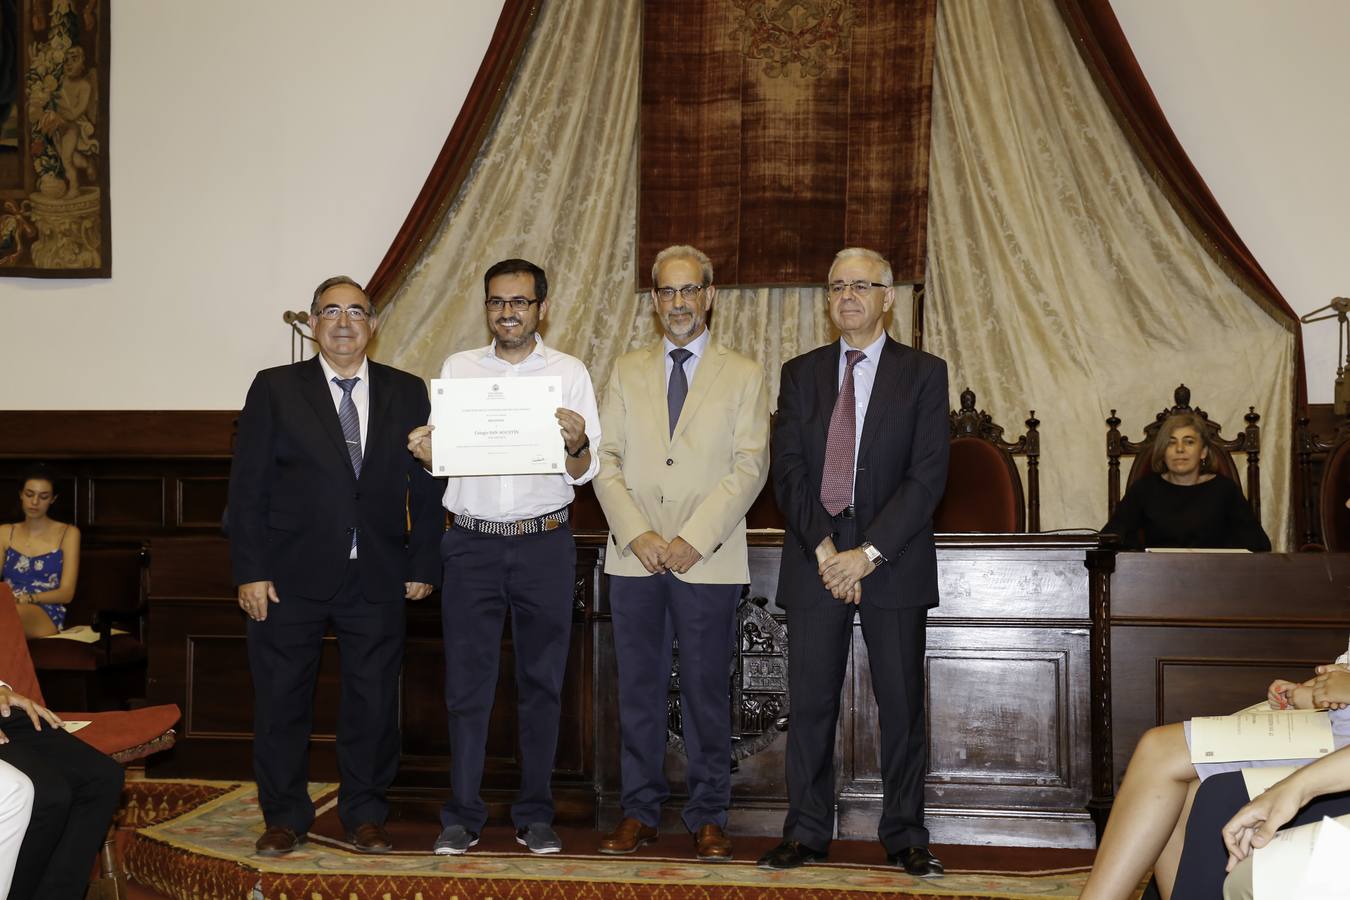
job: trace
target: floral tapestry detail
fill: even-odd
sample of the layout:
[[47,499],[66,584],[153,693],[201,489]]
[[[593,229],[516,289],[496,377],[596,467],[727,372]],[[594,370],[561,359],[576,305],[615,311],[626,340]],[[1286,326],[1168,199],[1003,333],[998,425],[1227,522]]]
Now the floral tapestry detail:
[[110,275],[106,152],[108,52],[106,0],[0,0],[0,6],[8,6],[13,27],[0,30],[0,60],[8,56],[18,60],[21,94],[7,104],[0,98],[0,275],[106,277]]
[[734,0],[741,18],[744,52],[747,58],[765,60],[764,73],[769,78],[788,77],[794,64],[799,66],[801,76],[814,78],[822,74],[830,58],[845,55],[849,48],[850,35],[857,18],[849,0]]

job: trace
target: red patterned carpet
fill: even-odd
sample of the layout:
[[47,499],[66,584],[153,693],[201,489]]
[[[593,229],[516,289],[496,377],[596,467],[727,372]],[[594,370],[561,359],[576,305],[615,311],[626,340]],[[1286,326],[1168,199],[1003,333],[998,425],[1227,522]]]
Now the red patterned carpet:
[[408,814],[389,823],[397,852],[379,856],[358,855],[345,842],[333,808],[335,792],[332,785],[311,786],[322,811],[306,846],[285,858],[268,860],[253,856],[252,845],[262,828],[253,784],[143,781],[129,784],[128,819],[138,826],[124,846],[125,868],[139,886],[134,896],[201,900],[261,897],[278,900],[404,900],[534,900],[538,898],[654,898],[720,900],[747,898],[875,898],[879,895],[918,900],[1077,898],[1092,852],[982,847],[934,847],[949,869],[944,879],[923,882],[887,865],[878,845],[868,842],[835,842],[829,862],[786,872],[765,872],[754,867],[754,859],[775,842],[770,838],[736,838],[736,863],[713,865],[695,862],[687,835],[664,833],[658,842],[627,858],[595,855],[598,834],[589,830],[559,829],[566,852],[537,858],[516,845],[509,827],[489,826],[480,845],[463,857],[438,857],[428,852],[439,828],[432,814]]

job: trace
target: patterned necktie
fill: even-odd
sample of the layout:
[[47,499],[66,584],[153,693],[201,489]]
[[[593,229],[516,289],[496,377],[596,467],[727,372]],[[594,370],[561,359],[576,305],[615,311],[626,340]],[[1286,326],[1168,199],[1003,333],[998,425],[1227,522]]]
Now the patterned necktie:
[[822,475],[820,498],[825,509],[832,515],[837,515],[849,505],[852,499],[855,468],[856,408],[855,403],[854,368],[866,357],[862,351],[849,349],[846,353],[846,368],[828,428],[826,452]]
[[669,428],[672,435],[677,423],[688,392],[688,382],[684,367],[684,363],[693,355],[691,351],[683,348],[677,348],[670,351],[669,355],[674,363],[669,380],[667,397]]
[[334,376],[332,380],[343,392],[338,412],[343,433],[354,473],[359,478],[361,472],[363,456],[361,442],[359,415],[352,397],[352,393],[356,385],[360,381],[359,377],[344,379]]

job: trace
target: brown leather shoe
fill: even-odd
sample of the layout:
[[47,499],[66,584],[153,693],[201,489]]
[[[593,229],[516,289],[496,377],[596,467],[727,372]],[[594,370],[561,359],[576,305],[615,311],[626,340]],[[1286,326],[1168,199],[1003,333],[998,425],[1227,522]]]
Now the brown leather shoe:
[[392,851],[393,845],[386,831],[382,825],[368,822],[360,825],[347,835],[347,840],[360,852],[373,854],[386,853]]
[[642,846],[657,840],[658,832],[656,828],[644,825],[634,818],[625,817],[619,824],[614,831],[602,838],[598,849],[601,854],[619,855],[632,853]]
[[695,837],[696,853],[698,860],[709,861],[730,861],[732,857],[732,844],[721,827],[715,824],[705,824],[699,828]]
[[264,832],[255,843],[255,851],[259,856],[268,857],[277,857],[285,855],[293,851],[300,845],[306,842],[306,834],[298,834],[289,827],[276,825],[266,827]]

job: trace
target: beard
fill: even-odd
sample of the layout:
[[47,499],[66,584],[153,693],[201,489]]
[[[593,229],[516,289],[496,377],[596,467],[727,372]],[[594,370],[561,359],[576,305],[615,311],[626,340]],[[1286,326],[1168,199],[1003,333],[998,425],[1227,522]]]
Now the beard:
[[[534,341],[536,329],[523,327],[523,323],[518,320],[499,320],[493,323],[492,330],[498,345],[509,350],[514,350]],[[507,332],[503,326],[509,324],[522,325],[514,335]]]
[[[687,319],[677,318],[673,313],[668,315],[664,318],[663,323],[669,335],[674,338],[685,339],[697,333],[703,322],[700,316],[691,311],[686,313]],[[688,322],[683,325],[677,325],[677,322]]]

